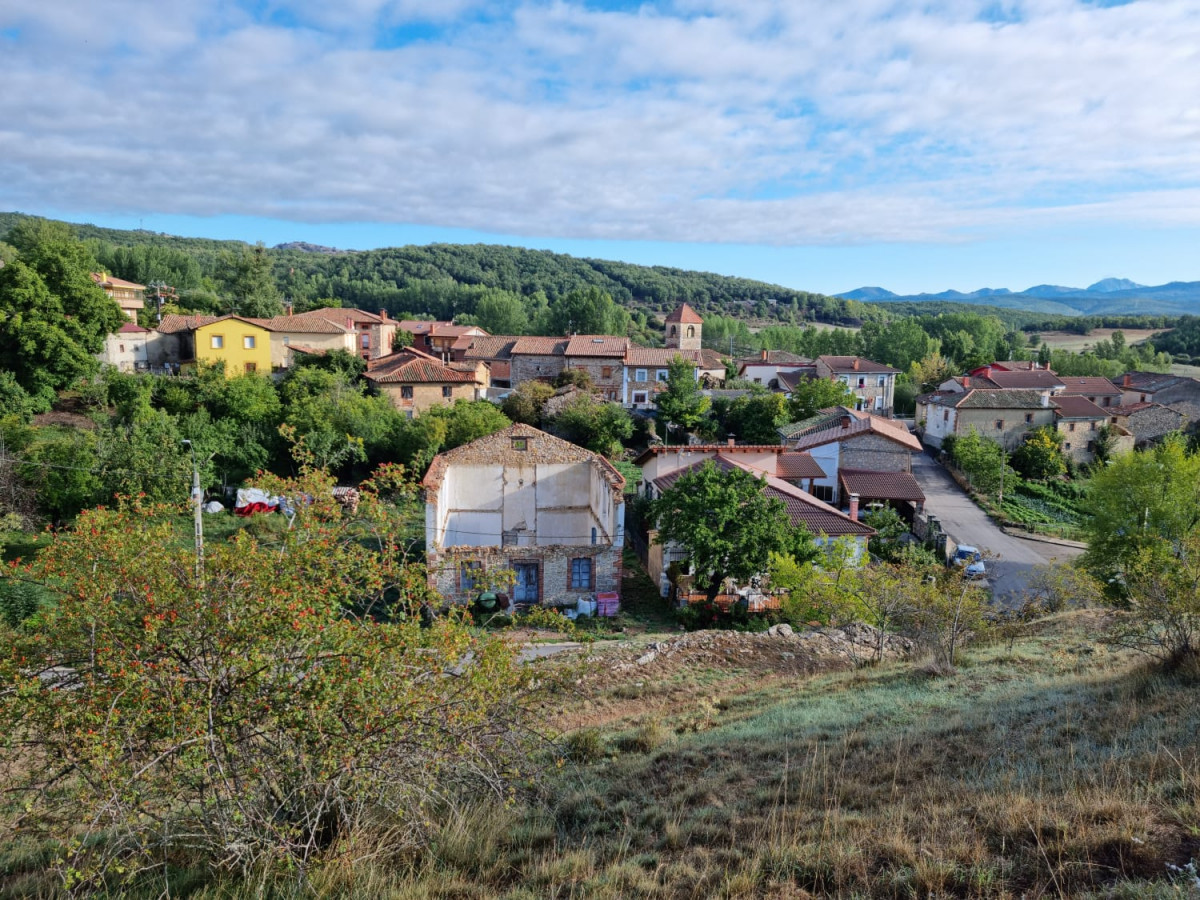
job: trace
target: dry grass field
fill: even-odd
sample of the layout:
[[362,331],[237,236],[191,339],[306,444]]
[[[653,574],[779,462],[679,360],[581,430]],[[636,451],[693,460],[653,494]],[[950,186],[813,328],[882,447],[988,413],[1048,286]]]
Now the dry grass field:
[[1042,341],[1055,349],[1079,352],[1093,347],[1100,341],[1109,339],[1114,331],[1119,330],[1123,331],[1127,344],[1136,344],[1162,331],[1151,329],[1113,329],[1097,328],[1087,336],[1061,331],[1052,331],[1040,333]]

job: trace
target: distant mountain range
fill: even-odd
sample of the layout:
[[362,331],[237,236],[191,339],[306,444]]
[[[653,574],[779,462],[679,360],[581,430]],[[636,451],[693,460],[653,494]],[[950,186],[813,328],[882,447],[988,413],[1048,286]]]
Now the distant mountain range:
[[1123,278],[1105,278],[1085,288],[1042,284],[1017,292],[1006,289],[983,288],[969,293],[953,290],[912,295],[899,295],[880,287],[863,287],[836,295],[844,298],[874,303],[944,301],[1026,310],[1050,314],[1074,316],[1085,315],[1175,315],[1200,313],[1200,282],[1176,282],[1155,286],[1145,286]]

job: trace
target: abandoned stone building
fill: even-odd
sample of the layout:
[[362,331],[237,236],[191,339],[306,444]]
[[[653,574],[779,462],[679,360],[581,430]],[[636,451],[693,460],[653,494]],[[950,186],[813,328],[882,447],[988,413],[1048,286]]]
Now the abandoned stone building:
[[576,600],[601,592],[621,591],[625,480],[604,457],[520,423],[435,457],[425,477],[428,584],[450,601],[465,603],[476,597],[489,572],[511,572],[497,588],[508,594],[514,604],[527,605]]

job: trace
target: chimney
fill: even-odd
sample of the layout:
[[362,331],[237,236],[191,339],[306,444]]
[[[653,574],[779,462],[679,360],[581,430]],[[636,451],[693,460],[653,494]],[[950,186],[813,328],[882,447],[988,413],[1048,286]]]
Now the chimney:
[[354,323],[352,317],[346,316],[346,326],[348,330],[354,330]]
[[388,313],[386,309],[379,309],[379,316],[382,320],[386,321],[388,318]]
[[853,370],[858,371],[860,367],[860,359],[857,357],[855,357],[853,363]]
[[990,379],[993,371],[992,366],[988,365],[990,366],[985,366],[983,375],[986,378]]
[[727,446],[731,447],[735,447],[735,438],[731,436],[727,440]]
[[1050,396],[1049,392],[1045,392],[1041,394],[1041,406],[1047,409],[1050,405]]
[[1131,374],[1127,373],[1123,377],[1122,385],[1124,388],[1128,388],[1132,387],[1132,379]]
[[288,300],[286,304],[286,313],[289,317],[293,315],[294,305],[292,301]]
[[852,417],[848,414],[844,414],[841,418],[841,427],[844,429],[850,429],[852,422]]
[[970,388],[970,375],[964,375],[961,379],[962,386],[965,390]]
[[849,516],[853,521],[858,521],[859,515],[859,496],[856,492],[849,495]]
[[769,351],[766,349],[761,349],[761,358],[764,362],[768,360],[768,355]]

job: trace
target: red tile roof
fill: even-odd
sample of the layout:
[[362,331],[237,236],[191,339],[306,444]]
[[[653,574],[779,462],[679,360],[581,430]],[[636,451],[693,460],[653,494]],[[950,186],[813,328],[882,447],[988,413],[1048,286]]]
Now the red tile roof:
[[557,337],[525,336],[517,339],[510,350],[510,355],[563,355],[568,339]]
[[1108,419],[1112,414],[1105,409],[1100,407],[1085,397],[1077,395],[1060,395],[1053,398],[1053,404],[1056,408],[1056,416],[1060,418],[1101,419]]
[[821,355],[817,359],[832,371],[840,374],[857,372],[858,373],[877,374],[898,373],[898,370],[862,357],[852,356]]
[[91,279],[97,284],[101,286],[121,287],[139,290],[145,290],[145,285],[140,284],[122,279],[103,273],[90,273]]
[[320,334],[343,334],[352,333],[353,329],[347,328],[344,321],[340,322],[308,313],[279,316],[268,319],[259,319],[253,320],[271,330],[277,332]]
[[564,354],[568,356],[617,357],[623,357],[631,344],[627,337],[604,335],[577,335],[570,336],[565,349]]
[[653,348],[630,346],[624,355],[624,363],[629,366],[661,367],[665,369],[678,356],[698,366],[703,366],[703,359],[700,351],[669,348]]
[[664,319],[668,323],[695,324],[702,324],[703,320],[701,316],[686,303],[681,303]]
[[366,379],[379,383],[391,384],[420,383],[476,383],[475,371],[465,371],[442,364],[423,353],[411,353],[406,349],[383,359],[365,373]]
[[116,334],[146,334],[150,333],[150,329],[141,326],[131,322],[126,322],[117,330]]
[[863,499],[903,500],[921,502],[926,498],[912,473],[902,472],[882,472],[852,469],[842,469],[837,473],[845,493],[856,493]]
[[1066,386],[1060,395],[1121,395],[1121,389],[1115,385],[1108,378],[1098,377],[1057,376]]
[[[786,437],[791,449],[804,450],[840,441],[863,434],[873,433],[897,442],[918,453],[923,449],[919,440],[902,424],[867,413],[844,410],[839,414],[835,413],[827,417],[828,422],[818,422],[813,429]],[[847,416],[850,420],[847,426],[843,421]]]
[[157,331],[167,334],[193,330],[204,325],[217,321],[220,317],[208,315],[192,315],[168,314],[163,316],[162,320],[157,327]]
[[[467,336],[458,340],[466,339],[470,342],[464,353],[464,359],[501,360],[506,360],[510,358],[513,347],[521,338],[514,336]],[[459,341],[455,341],[455,349],[459,349]]]
[[1043,369],[1028,371],[997,371],[993,369],[991,375],[986,377],[999,388],[1006,389],[1051,389],[1061,387],[1063,383],[1055,374]]
[[777,455],[775,475],[782,479],[824,478],[826,473],[812,456],[808,452],[787,451]]

